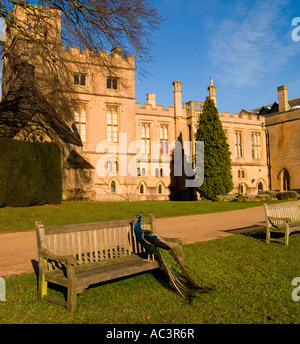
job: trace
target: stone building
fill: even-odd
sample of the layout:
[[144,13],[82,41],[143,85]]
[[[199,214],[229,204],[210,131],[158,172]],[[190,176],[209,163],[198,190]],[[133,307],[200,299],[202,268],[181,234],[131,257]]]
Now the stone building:
[[300,163],[299,149],[300,145],[300,97],[295,98],[288,100],[287,85],[278,87],[278,101],[272,104],[251,110],[251,113],[265,120],[265,130],[267,135],[270,165],[269,180],[269,189],[284,191],[287,190],[293,190],[300,191],[300,179],[299,175]]
[[[75,125],[82,142],[82,156],[95,170],[92,181],[83,186],[81,191],[83,196],[101,201],[140,200],[162,200],[177,199],[182,200],[195,199],[195,190],[186,187],[184,169],[185,163],[192,163],[195,152],[195,142],[194,135],[203,104],[205,99],[182,103],[182,81],[173,81],[174,103],[170,106],[156,105],[156,95],[152,93],[147,94],[145,104],[137,103],[135,97],[135,56],[124,56],[121,47],[116,47],[110,52],[100,51],[101,61],[88,51],[82,52],[77,46],[66,49],[59,41],[61,58],[67,62],[71,72],[67,81],[72,84],[74,109],[74,118],[65,119],[66,124],[70,127]],[[255,194],[260,190],[268,189],[268,167],[265,122],[266,116],[259,116],[254,112],[243,110],[239,113],[219,113],[230,146],[234,187],[233,193]],[[9,54],[3,54],[3,97],[8,93],[13,83],[12,72],[12,65]],[[184,149],[182,164],[183,176],[174,176],[174,149],[176,141],[179,141]],[[39,88],[55,109],[55,104],[49,95],[50,85],[41,77],[38,82]],[[217,103],[216,87],[211,78],[207,94]],[[44,75],[41,65],[36,63],[34,58],[28,58],[27,62],[35,66],[37,75]],[[60,14],[54,16],[57,39],[60,40]],[[22,42],[15,40],[14,50],[20,49]],[[65,198],[72,198],[75,194],[69,191]],[[8,39],[14,40],[12,33],[7,33]],[[70,173],[71,185],[76,180]],[[26,18],[26,14],[20,11],[20,15]],[[28,27],[35,26],[28,21]],[[22,45],[22,52],[27,49]]]

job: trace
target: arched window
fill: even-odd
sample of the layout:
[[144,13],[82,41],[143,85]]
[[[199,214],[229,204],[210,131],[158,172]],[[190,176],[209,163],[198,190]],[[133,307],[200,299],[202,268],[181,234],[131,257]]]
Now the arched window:
[[239,186],[239,193],[243,195],[246,195],[247,193],[247,184],[243,183],[240,183]]
[[140,191],[139,189],[140,193],[140,194],[144,194],[144,184],[140,184]]
[[163,177],[164,176],[163,169],[164,168],[160,168],[160,177]]
[[281,191],[286,191],[291,189],[291,176],[289,172],[286,168],[284,168],[279,172],[278,179],[280,179],[281,187]]
[[283,190],[285,191],[290,190],[290,180],[291,178],[288,170],[286,169],[284,169],[283,178]]
[[157,190],[158,194],[162,194],[163,188],[162,189],[162,184],[159,184]]
[[146,170],[143,166],[142,171],[142,176],[146,176]]
[[107,168],[108,172],[112,172],[112,162],[110,161],[108,161],[107,165],[108,167]]
[[137,176],[141,176],[140,166],[139,168],[138,166],[137,171]]
[[258,191],[263,191],[263,184],[264,183],[260,182],[258,184]]
[[115,181],[112,181],[110,185],[111,192],[114,193],[116,192],[116,185]]
[[155,177],[159,177],[159,170],[157,167],[155,170]]

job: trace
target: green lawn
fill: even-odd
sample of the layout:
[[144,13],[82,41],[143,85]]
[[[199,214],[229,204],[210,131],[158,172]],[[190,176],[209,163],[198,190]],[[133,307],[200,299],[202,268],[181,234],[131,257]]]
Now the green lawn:
[[30,230],[34,229],[34,223],[38,220],[43,222],[45,226],[65,224],[92,222],[134,218],[139,211],[143,211],[145,216],[152,212],[158,218],[165,217],[185,215],[208,213],[248,208],[262,205],[262,203],[222,202],[201,201],[199,202],[172,202],[168,201],[164,202],[155,201],[141,202],[80,202],[73,201],[69,202],[63,202],[59,205],[40,206],[36,206],[24,208],[14,208],[10,207],[4,208],[0,208],[0,232]]
[[[55,323],[59,324],[72,323],[137,324],[188,324],[247,323],[270,324],[278,323],[293,324],[300,323],[300,302],[293,301],[291,295],[294,288],[291,283],[294,278],[300,275],[299,264],[300,234],[291,234],[289,247],[279,243],[265,244],[264,235],[254,236],[238,234],[225,238],[184,246],[186,267],[194,279],[203,285],[212,284],[215,289],[205,294],[200,294],[191,304],[187,304],[179,295],[167,286],[161,273],[147,273],[90,288],[78,296],[77,311],[69,314],[64,307],[44,301],[37,301],[37,281],[35,273],[6,279],[6,302],[0,302],[0,323]],[[59,291],[55,290],[51,293],[58,295]]]

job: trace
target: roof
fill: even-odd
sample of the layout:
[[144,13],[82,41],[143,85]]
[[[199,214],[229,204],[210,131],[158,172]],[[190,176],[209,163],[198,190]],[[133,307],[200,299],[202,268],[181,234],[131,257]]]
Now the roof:
[[94,168],[91,164],[75,151],[73,150],[72,150],[69,155],[69,156],[66,161],[66,166],[67,168],[78,169],[94,169]]
[[[278,108],[278,102],[274,102],[273,104],[263,106],[255,109],[249,110],[250,112],[258,115],[259,116],[263,115],[267,115],[275,113],[278,113],[279,109]],[[290,110],[295,108],[300,107],[300,97],[296,97],[288,100],[289,108]]]
[[[74,133],[62,119],[61,120],[56,112],[46,99],[35,87],[33,82],[29,84],[30,83],[21,80],[20,82],[16,82],[15,84],[3,98],[0,104],[0,137],[3,136],[13,138],[38,114],[42,115],[47,124],[50,128],[56,132],[61,139],[65,142],[77,145],[82,147],[82,143],[79,136]],[[45,126],[40,121],[37,125]]]

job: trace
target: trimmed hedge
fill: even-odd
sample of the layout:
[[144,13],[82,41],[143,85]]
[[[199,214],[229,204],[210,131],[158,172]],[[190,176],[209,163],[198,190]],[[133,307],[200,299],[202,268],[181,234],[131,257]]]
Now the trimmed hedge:
[[46,204],[56,204],[61,202],[62,194],[62,179],[60,153],[59,146],[53,143],[32,143],[6,138],[0,138],[0,207],[6,206],[21,207]]

